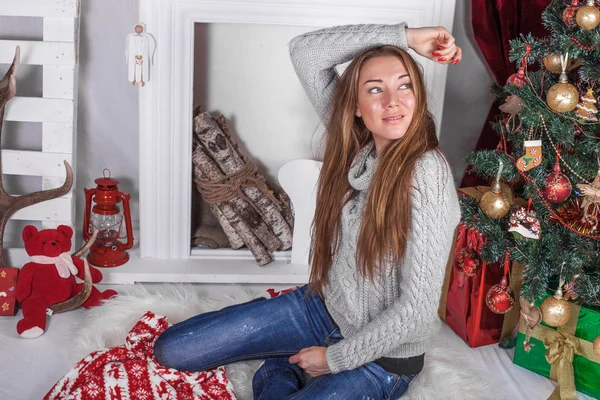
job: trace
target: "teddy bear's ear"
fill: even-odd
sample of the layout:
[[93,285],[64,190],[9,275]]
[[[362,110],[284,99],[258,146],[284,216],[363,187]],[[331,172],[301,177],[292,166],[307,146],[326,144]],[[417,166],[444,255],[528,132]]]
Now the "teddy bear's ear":
[[71,227],[64,225],[60,225],[56,228],[57,230],[57,231],[64,235],[66,239],[71,239],[73,235],[73,231]]
[[24,242],[26,242],[32,237],[36,234],[38,233],[38,229],[35,226],[31,225],[26,225],[22,232],[22,238]]

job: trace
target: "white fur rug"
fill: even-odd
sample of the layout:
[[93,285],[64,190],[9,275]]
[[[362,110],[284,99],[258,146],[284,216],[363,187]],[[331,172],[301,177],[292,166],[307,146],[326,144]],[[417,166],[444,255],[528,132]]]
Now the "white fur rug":
[[[140,285],[98,307],[87,311],[81,326],[74,333],[73,345],[69,355],[74,364],[94,350],[122,345],[127,334],[145,311],[151,311],[166,316],[170,323],[176,323],[200,313],[216,310],[232,304],[244,302],[257,297],[257,293],[241,292],[234,297],[215,299],[200,297],[192,285],[164,285],[149,290]],[[402,398],[412,400],[451,399],[472,400],[498,400],[500,391],[493,379],[469,360],[468,355],[447,348],[441,338],[436,338],[432,349],[426,353],[425,367],[421,374],[411,383],[409,392]],[[251,383],[254,372],[260,365],[260,361],[238,363],[227,366],[227,376],[231,380],[239,400],[252,399]]]

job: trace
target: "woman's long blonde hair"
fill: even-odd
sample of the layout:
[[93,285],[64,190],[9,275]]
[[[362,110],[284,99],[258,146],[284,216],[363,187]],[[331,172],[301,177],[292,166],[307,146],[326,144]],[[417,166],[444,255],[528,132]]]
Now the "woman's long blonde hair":
[[405,51],[394,46],[382,46],[364,51],[350,63],[337,85],[333,100],[325,141],[324,161],[320,173],[316,203],[316,210],[312,224],[312,245],[310,253],[311,270],[309,288],[321,295],[324,286],[328,284],[328,274],[339,246],[342,208],[358,192],[348,183],[348,172],[359,150],[371,140],[371,135],[361,119],[355,116],[357,106],[359,73],[366,61],[376,57],[395,56],[404,64],[410,77],[415,97],[415,108],[409,128],[401,138],[391,141],[380,154],[377,169],[373,177],[362,219],[357,246],[357,267],[363,276],[373,280],[376,273],[382,273],[376,265],[384,266],[391,262],[395,265],[404,258],[410,226],[411,206],[411,180],[416,161],[424,153],[438,146],[434,121],[427,108],[426,90],[420,65]]

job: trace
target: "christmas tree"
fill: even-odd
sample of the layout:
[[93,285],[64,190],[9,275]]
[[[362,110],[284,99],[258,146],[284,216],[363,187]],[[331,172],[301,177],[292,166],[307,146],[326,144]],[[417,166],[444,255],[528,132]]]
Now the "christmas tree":
[[[600,28],[595,29],[600,22],[600,12],[593,1],[583,5],[576,1],[553,0],[542,15],[543,23],[549,33],[548,37],[523,36],[511,41],[510,60],[516,62],[519,72],[511,77],[504,87],[494,86],[503,116],[492,124],[499,137],[498,147],[494,150],[475,151],[466,156],[469,170],[490,180],[491,188],[480,200],[461,195],[463,222],[468,228],[475,228],[486,240],[479,256],[488,263],[510,260],[524,265],[523,290],[513,295],[531,304],[555,291],[582,306],[600,310],[600,124],[597,119],[594,93],[600,94]],[[536,64],[540,67],[538,71],[530,71]]]

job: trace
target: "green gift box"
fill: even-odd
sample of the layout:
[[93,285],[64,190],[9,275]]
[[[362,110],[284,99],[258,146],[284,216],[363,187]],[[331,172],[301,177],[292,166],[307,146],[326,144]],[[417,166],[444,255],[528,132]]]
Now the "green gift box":
[[[558,382],[557,388],[549,399],[578,399],[575,390],[600,400],[600,356],[593,353],[592,344],[600,334],[600,312],[571,303],[571,317],[568,323],[558,329],[547,325],[543,322],[531,331],[531,349],[527,353],[523,344],[526,339],[526,327],[525,320],[521,317],[513,363]],[[535,304],[538,308],[544,299],[539,299]],[[562,351],[565,356],[559,356]]]

